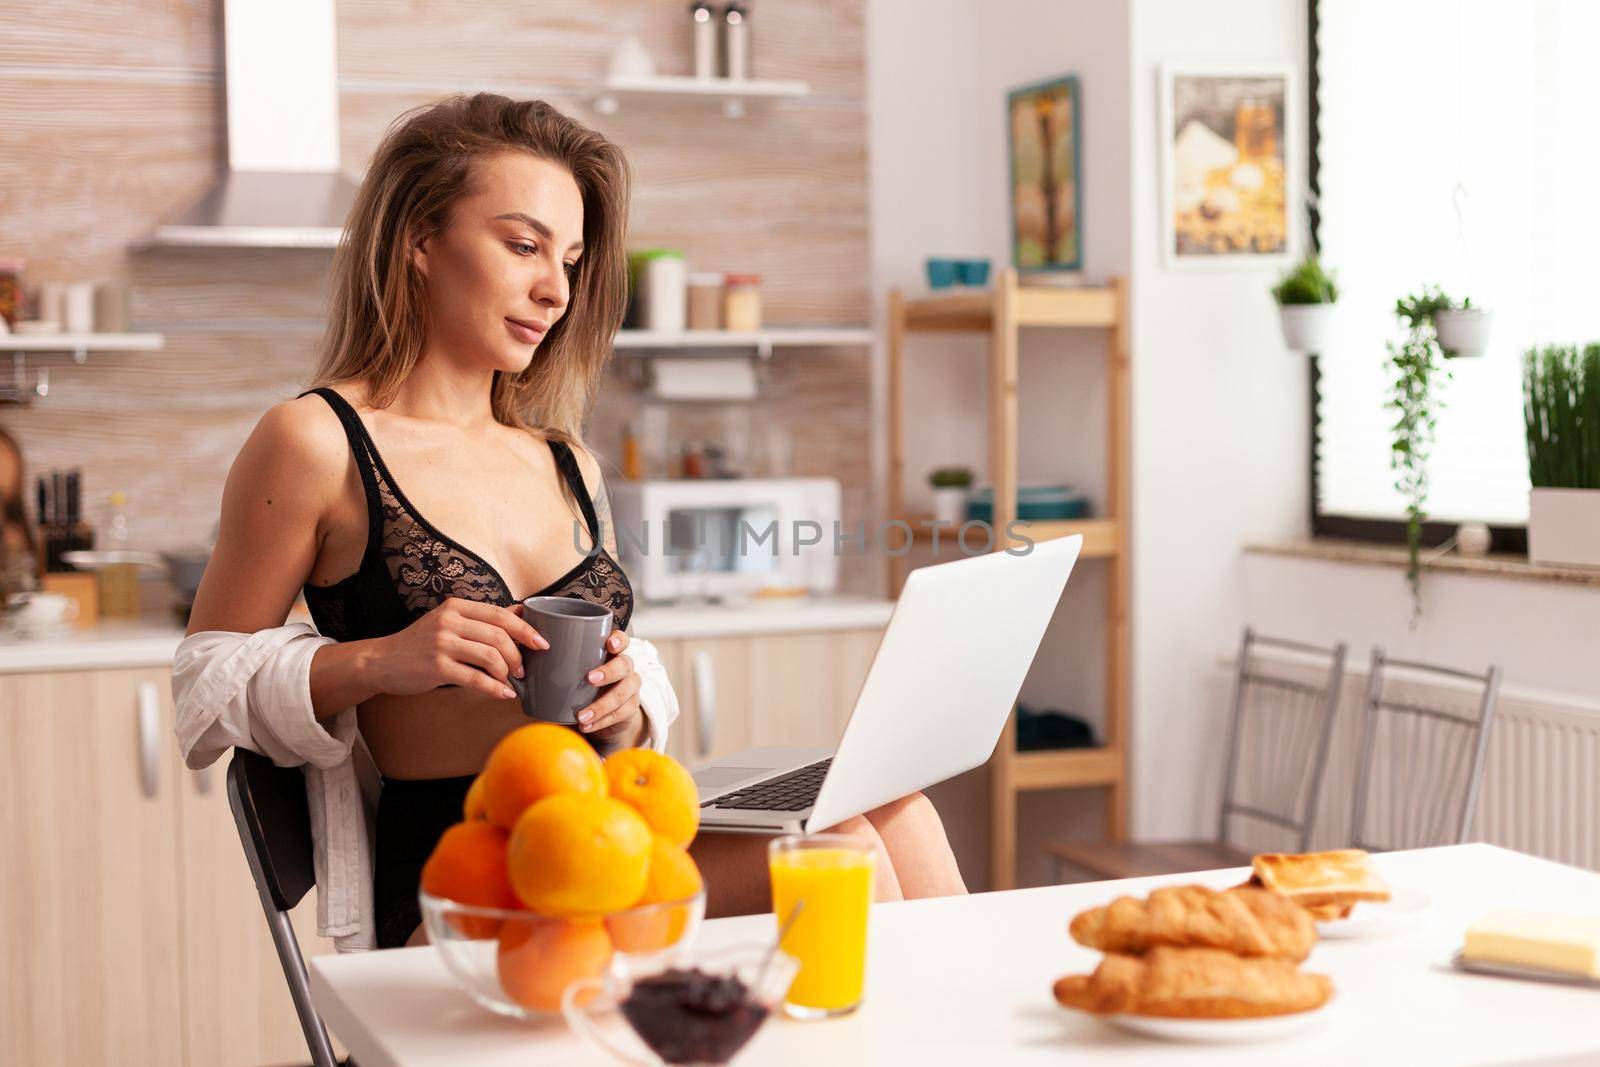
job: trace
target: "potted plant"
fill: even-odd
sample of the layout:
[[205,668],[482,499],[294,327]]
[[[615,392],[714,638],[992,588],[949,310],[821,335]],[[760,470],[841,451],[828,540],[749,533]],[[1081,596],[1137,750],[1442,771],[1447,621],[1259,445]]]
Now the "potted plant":
[[1332,275],[1325,271],[1316,255],[1310,254],[1281,279],[1271,292],[1279,307],[1280,322],[1286,346],[1292,350],[1310,353],[1319,352],[1325,345],[1338,292]]
[[960,526],[965,519],[968,493],[973,480],[972,469],[964,467],[941,467],[930,473],[929,482],[933,489],[935,520],[941,524]]
[[1529,349],[1524,356],[1524,399],[1531,488],[1528,533],[1530,558],[1536,562],[1600,566],[1600,342],[1583,347],[1554,345]]
[[1492,322],[1492,313],[1482,308],[1473,307],[1469,296],[1458,305],[1452,303],[1435,311],[1433,318],[1439,345],[1445,356],[1451,358],[1475,358],[1483,355],[1487,348]]
[[1432,321],[1436,312],[1451,305],[1448,297],[1435,285],[1397,301],[1395,311],[1407,331],[1402,339],[1387,346],[1394,377],[1386,406],[1396,411],[1391,452],[1391,467],[1396,477],[1395,488],[1405,496],[1407,511],[1408,580],[1413,602],[1413,626],[1421,613],[1419,548],[1428,490],[1427,465],[1436,427],[1437,383],[1450,377],[1440,361],[1441,352]]

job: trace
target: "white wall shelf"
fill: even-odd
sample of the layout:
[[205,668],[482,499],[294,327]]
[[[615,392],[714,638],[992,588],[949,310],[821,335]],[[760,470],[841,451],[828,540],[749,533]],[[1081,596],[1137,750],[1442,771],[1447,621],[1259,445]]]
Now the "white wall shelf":
[[763,358],[779,347],[867,346],[873,343],[874,332],[868,327],[774,327],[760,331],[742,332],[715,330],[684,331],[671,333],[645,330],[621,330],[614,338],[614,348],[618,354],[647,354],[656,352],[711,348],[722,349],[755,349]]
[[624,100],[648,100],[713,101],[721,103],[724,114],[731,118],[742,117],[749,102],[799,98],[810,95],[810,88],[807,82],[717,78],[698,78],[687,76],[652,76],[637,78],[613,78],[608,80],[595,96],[595,109],[602,114],[616,114]]
[[161,333],[108,333],[0,334],[0,351],[39,353],[50,352],[128,351],[154,351],[163,349],[165,339]]
[[0,383],[0,405],[29,405],[33,400],[47,397],[49,392],[49,375],[47,367],[38,367],[34,384],[28,382],[27,356],[61,352],[70,353],[75,363],[85,364],[90,351],[156,351],[164,348],[165,338],[161,333],[108,333],[0,334],[0,353],[11,352],[10,383]]

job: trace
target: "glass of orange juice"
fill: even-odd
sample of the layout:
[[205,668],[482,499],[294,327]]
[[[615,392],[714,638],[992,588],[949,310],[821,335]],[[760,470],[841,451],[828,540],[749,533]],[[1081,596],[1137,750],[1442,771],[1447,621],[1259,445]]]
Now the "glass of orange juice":
[[868,915],[873,895],[875,853],[872,847],[842,834],[789,835],[774,840],[769,847],[769,866],[774,910],[781,928],[798,904],[802,906],[781,942],[782,951],[800,961],[800,970],[789,989],[784,1008],[793,1019],[821,1019],[847,1014],[858,1008],[863,996]]

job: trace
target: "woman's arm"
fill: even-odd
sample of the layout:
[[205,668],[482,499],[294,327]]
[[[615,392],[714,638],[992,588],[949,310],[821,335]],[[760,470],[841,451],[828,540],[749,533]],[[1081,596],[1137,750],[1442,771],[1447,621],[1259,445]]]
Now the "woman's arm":
[[[218,537],[191,612],[188,633],[219,631],[250,633],[282,625],[314,565],[326,534],[326,517],[346,488],[347,479],[358,481],[342,426],[323,400],[309,396],[278,404],[263,416],[236,458],[225,485]],[[374,642],[359,641],[327,646],[316,653],[311,670],[311,695],[318,718],[357,704],[379,691],[370,680]]]

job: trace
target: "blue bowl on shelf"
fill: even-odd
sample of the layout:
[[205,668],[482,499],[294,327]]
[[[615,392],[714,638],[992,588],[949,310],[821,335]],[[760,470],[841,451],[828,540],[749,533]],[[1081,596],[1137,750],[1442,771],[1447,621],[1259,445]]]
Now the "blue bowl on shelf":
[[[1090,518],[1089,502],[1079,491],[1067,486],[1025,486],[1018,489],[1017,519],[1024,521],[1057,521]],[[993,487],[983,487],[969,496],[967,515],[969,521],[993,522]]]
[[987,284],[990,272],[990,261],[986,259],[965,259],[957,261],[958,275],[960,284],[967,286],[983,286]]
[[934,289],[941,289],[950,287],[958,283],[960,275],[960,261],[954,259],[929,257],[925,262],[927,276],[930,287]]

